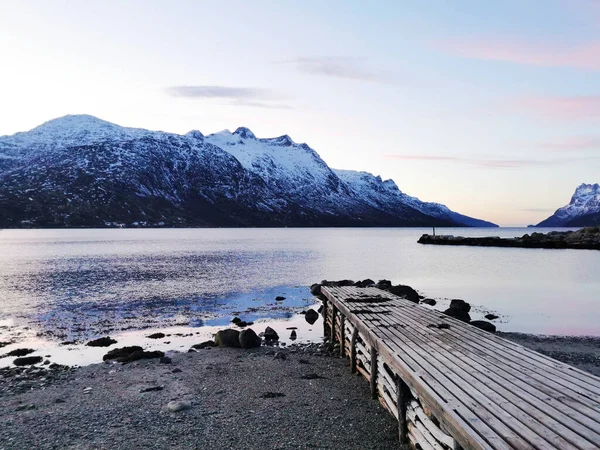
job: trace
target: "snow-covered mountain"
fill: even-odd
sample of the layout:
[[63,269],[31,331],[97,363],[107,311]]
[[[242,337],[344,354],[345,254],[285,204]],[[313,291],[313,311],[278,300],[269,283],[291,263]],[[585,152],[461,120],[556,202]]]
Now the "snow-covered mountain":
[[41,227],[106,226],[260,226],[495,226],[489,223],[455,213],[442,205],[422,202],[401,192],[392,180],[385,181],[368,173],[332,170],[307,144],[297,144],[287,135],[269,139],[258,139],[248,128],[238,128],[233,134],[227,130],[207,136],[195,130],[183,135],[122,127],[85,114],[54,119],[26,132],[0,138],[0,227],[37,226]]
[[556,210],[554,214],[537,225],[539,227],[567,227],[590,226],[600,225],[600,186],[598,183],[594,184],[584,184],[577,187],[574,194],[571,199],[569,204]]

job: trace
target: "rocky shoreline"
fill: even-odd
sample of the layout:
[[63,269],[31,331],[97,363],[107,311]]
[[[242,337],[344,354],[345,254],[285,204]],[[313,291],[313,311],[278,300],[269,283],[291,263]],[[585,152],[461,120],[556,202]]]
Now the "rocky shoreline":
[[421,244],[438,245],[472,246],[485,247],[504,247],[527,248],[550,249],[573,249],[600,250],[600,227],[590,227],[575,231],[553,231],[545,234],[536,232],[513,238],[501,238],[496,236],[482,237],[467,237],[447,235],[435,235],[423,234],[417,242]]

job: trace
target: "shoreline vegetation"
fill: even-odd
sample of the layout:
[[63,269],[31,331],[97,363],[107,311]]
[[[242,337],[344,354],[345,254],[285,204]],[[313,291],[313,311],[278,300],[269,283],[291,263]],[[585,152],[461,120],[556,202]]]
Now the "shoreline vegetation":
[[553,231],[545,234],[536,232],[513,238],[502,238],[497,236],[481,237],[469,237],[446,235],[434,235],[424,234],[419,238],[418,243],[429,245],[473,246],[486,247],[503,247],[549,249],[573,249],[600,250],[600,227],[589,227],[576,231]]
[[[80,367],[68,367],[31,354],[33,349],[19,349],[14,355],[21,365],[0,368],[0,449],[13,449],[30,447],[43,449],[76,448],[239,448],[251,442],[254,448],[363,448],[398,449],[397,422],[375,401],[369,399],[369,384],[361,377],[350,375],[347,360],[339,357],[339,348],[331,347],[326,341],[285,344],[274,329],[262,323],[247,323],[235,317],[227,329],[217,332],[212,340],[200,342],[180,351],[157,351],[145,344],[130,346],[106,336],[88,342],[86,348],[105,351],[104,362]],[[600,375],[600,337],[544,336],[497,332],[500,336],[596,375]],[[321,285],[375,286],[427,307],[434,306],[435,300],[423,297],[410,286],[366,279],[361,281],[322,282],[311,286],[311,293],[319,299]],[[493,314],[485,315],[489,321],[471,321],[469,304],[455,298],[444,313],[494,333]],[[320,326],[317,304],[304,314],[304,321]],[[164,333],[154,333],[145,337],[151,341],[171,338]],[[286,333],[296,334],[295,327],[288,327]]]

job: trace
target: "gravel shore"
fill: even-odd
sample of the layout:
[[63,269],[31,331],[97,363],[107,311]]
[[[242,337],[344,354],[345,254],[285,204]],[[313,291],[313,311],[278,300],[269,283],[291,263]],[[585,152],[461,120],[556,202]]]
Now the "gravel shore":
[[[396,420],[375,401],[370,399],[368,383],[362,377],[350,375],[347,361],[337,357],[324,355],[314,346],[308,350],[259,348],[252,350],[222,348],[204,349],[197,352],[172,354],[172,363],[164,364],[157,359],[140,361],[124,365],[112,363],[96,364],[72,370],[60,370],[51,381],[46,376],[27,383],[27,391],[0,389],[0,449],[155,449],[221,449],[244,448],[277,449],[329,448],[336,449],[398,449]],[[170,407],[190,408],[177,412],[167,411],[169,402],[184,402]]]
[[552,336],[536,335],[520,333],[497,333],[502,337],[539,352],[548,356],[598,376],[600,376],[600,337],[558,336]]
[[[171,362],[161,363],[159,359],[142,360],[127,364],[107,363],[71,368],[54,364],[42,367],[0,369],[0,450],[29,448],[42,449],[225,449],[238,448],[285,449],[321,448],[340,449],[398,449],[396,421],[375,401],[370,399],[368,383],[362,377],[350,375],[347,361],[326,352],[323,343],[279,348],[263,347],[256,349],[207,348],[191,353],[170,353]],[[600,376],[600,338],[544,336],[499,332],[501,336],[584,370]]]

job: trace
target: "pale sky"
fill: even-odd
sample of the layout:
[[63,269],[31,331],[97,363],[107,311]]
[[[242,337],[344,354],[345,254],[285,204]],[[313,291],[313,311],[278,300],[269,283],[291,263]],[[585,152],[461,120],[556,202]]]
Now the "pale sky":
[[183,133],[195,128],[207,134],[227,128],[248,127],[260,138],[288,134],[297,142],[307,142],[331,167],[367,171],[395,180],[402,191],[426,201],[442,202],[456,211],[504,225],[525,225],[539,222],[568,202],[578,184],[600,182],[600,2],[595,0],[411,1],[266,1],[39,0],[0,0],[0,136],[28,130],[50,119],[69,114],[90,114],[121,125]]

